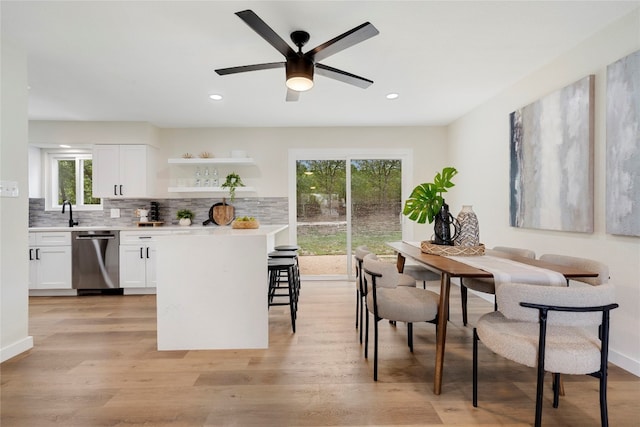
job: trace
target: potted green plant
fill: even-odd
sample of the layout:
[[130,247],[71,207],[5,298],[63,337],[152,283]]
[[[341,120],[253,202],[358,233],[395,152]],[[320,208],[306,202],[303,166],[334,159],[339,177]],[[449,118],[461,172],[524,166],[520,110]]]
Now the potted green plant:
[[[457,170],[453,167],[445,167],[442,171],[436,174],[433,182],[425,183],[420,184],[414,188],[410,196],[405,202],[403,210],[403,215],[407,216],[411,220],[421,224],[428,222],[431,224],[439,214],[443,206],[447,206],[442,194],[455,185],[451,180],[457,174]],[[438,244],[438,230],[435,230],[436,240]],[[436,229],[438,226],[438,222],[436,222]]]
[[237,187],[243,187],[246,185],[242,181],[241,177],[237,173],[233,172],[226,176],[224,183],[220,186],[223,188],[228,188],[230,199],[232,203],[235,199],[235,191]]
[[184,226],[188,226],[191,225],[191,221],[195,216],[193,212],[191,210],[187,209],[180,209],[182,210],[178,210],[176,216],[179,220],[179,224]]

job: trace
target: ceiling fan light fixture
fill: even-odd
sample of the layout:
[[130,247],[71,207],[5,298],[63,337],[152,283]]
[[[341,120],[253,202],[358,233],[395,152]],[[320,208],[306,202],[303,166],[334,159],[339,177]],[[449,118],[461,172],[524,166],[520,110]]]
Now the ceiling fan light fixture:
[[312,61],[305,57],[300,56],[300,57],[289,59],[286,63],[286,85],[289,89],[300,92],[306,91],[312,88],[314,84],[313,80],[314,70],[314,65]]

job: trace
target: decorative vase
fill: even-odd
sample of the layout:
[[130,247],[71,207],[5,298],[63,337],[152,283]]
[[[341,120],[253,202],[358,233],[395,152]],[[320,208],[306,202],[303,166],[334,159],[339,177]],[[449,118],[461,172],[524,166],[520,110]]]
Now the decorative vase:
[[[455,218],[450,214],[448,205],[444,201],[439,212],[435,217],[434,232],[434,243],[438,245],[453,245],[453,241],[457,236],[459,227]],[[455,227],[453,235],[451,233],[451,226]]]
[[460,228],[457,236],[454,241],[454,245],[461,246],[478,246],[480,242],[479,235],[479,226],[477,217],[471,205],[463,205],[462,209],[457,216]]
[[184,226],[190,226],[191,224],[191,219],[189,218],[180,218],[179,221],[179,225]]

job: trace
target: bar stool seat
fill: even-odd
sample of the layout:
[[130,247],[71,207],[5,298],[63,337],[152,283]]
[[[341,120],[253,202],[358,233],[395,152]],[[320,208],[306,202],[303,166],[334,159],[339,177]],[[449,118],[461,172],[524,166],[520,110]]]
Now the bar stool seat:
[[274,249],[276,251],[297,251],[301,248],[297,245],[277,245],[279,246],[275,246]]

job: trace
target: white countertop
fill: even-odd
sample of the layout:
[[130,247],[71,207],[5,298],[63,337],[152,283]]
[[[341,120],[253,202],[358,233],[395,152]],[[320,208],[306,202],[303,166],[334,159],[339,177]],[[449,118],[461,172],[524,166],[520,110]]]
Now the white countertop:
[[141,232],[172,231],[172,234],[206,234],[229,235],[256,235],[276,233],[287,227],[286,223],[276,225],[262,225],[257,229],[234,229],[230,226],[219,226],[213,225],[209,226],[195,225],[188,226],[172,225],[166,225],[154,227],[150,226],[145,226],[141,227],[135,226],[83,226],[65,227],[61,226],[57,227],[29,227],[29,232],[42,232],[81,231],[104,230],[133,231]]

